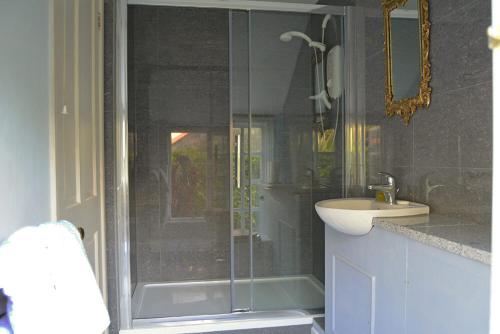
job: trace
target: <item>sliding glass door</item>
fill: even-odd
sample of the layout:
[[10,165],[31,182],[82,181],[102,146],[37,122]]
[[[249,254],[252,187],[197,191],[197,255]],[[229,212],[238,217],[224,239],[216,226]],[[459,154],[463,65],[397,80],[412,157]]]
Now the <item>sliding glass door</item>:
[[323,234],[314,212],[314,201],[321,197],[340,197],[333,190],[341,188],[342,175],[335,172],[342,163],[342,94],[336,96],[332,71],[342,71],[331,62],[341,43],[341,19],[320,14],[136,5],[129,5],[128,10],[128,91],[131,281],[134,290],[132,303],[134,319],[204,316],[236,312],[299,309],[313,310],[323,308],[322,266],[321,247]]
[[[312,224],[323,224],[315,220],[314,200],[320,197],[341,197],[342,174],[335,173],[337,167],[342,167],[343,107],[343,95],[334,93],[342,90],[341,83],[333,81],[332,71],[344,71],[332,63],[335,52],[343,52],[341,35],[342,21],[340,17],[313,14],[257,11],[231,11],[230,16],[230,83],[231,121],[233,145],[232,155],[232,218],[233,271],[232,291],[233,311],[260,311],[294,309],[322,309],[324,301],[322,267],[323,257],[315,257],[315,243],[322,245],[323,231]],[[320,48],[312,47],[308,39],[316,43]]]
[[231,137],[229,91],[229,11],[225,9],[185,8],[181,7],[128,5],[128,90],[130,215],[132,284],[135,288],[132,302],[134,318],[139,319],[219,314],[230,313],[232,309],[230,301],[231,257],[231,161]]

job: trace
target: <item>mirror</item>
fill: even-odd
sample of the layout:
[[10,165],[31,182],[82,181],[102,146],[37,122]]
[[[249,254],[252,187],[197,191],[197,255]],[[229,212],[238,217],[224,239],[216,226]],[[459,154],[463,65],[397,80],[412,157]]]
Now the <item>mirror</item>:
[[418,107],[428,107],[430,103],[431,88],[429,86],[430,77],[429,46],[430,24],[428,18],[428,0],[383,0],[382,4],[384,15],[386,77],[385,91],[386,101],[386,115],[391,116],[398,115],[402,117],[407,126],[413,114]]

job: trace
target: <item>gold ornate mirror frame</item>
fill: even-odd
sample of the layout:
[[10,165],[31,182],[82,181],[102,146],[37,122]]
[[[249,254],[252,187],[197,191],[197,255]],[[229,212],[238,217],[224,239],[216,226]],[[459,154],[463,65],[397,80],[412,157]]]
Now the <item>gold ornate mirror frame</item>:
[[402,117],[405,125],[408,125],[413,114],[419,106],[429,108],[431,96],[431,88],[429,84],[431,77],[431,67],[429,59],[430,41],[429,0],[418,0],[420,29],[420,78],[419,91],[417,96],[400,100],[394,100],[392,69],[391,34],[391,20],[390,13],[396,9],[404,6],[408,0],[382,0],[382,4],[384,19],[384,35],[385,37],[384,44],[386,71],[385,90],[386,115],[390,117],[397,115]]

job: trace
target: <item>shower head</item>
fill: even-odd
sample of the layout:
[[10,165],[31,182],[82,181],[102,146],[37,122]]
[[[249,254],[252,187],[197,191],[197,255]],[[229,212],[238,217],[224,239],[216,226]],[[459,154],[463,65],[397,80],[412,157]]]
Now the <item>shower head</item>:
[[325,16],[322,22],[322,29],[325,29],[327,25],[329,20],[331,19],[331,15],[329,14],[325,15]]
[[298,31],[289,31],[280,35],[280,40],[283,42],[290,42],[294,36],[302,39],[306,41],[310,47],[316,48],[323,52],[327,49],[326,48],[324,44],[319,42],[312,41],[310,37],[303,33]]
[[292,35],[290,32],[287,32],[280,35],[280,40],[283,42],[287,42],[291,41],[293,36]]
[[301,32],[295,31],[288,31],[290,32],[286,32],[280,35],[280,40],[284,42],[288,42],[292,40],[293,37],[297,37],[302,39],[306,41],[309,45],[312,41],[311,38],[310,38],[305,34]]

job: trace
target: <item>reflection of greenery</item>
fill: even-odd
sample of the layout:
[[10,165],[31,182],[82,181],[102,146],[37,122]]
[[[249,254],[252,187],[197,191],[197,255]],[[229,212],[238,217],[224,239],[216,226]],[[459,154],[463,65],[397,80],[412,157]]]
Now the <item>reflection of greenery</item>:
[[252,185],[251,187],[251,191],[252,207],[259,207],[259,193],[256,185]]
[[228,201],[229,197],[228,190],[229,183],[228,178],[230,176],[228,168],[229,160],[229,147],[228,136],[225,134],[212,134],[212,141],[210,151],[210,156],[213,157],[211,174],[208,177],[212,184],[211,190],[212,206],[214,208],[227,209],[230,204]]
[[[250,228],[248,224],[249,220],[249,213],[248,211],[244,212],[244,226],[242,226],[242,220],[241,213],[236,211],[235,211],[233,216],[234,226],[234,230],[240,230],[241,232],[245,232],[249,233],[250,232]],[[251,216],[252,225],[252,229],[254,233],[257,232],[258,224],[258,220],[257,213],[253,212]]]
[[[244,189],[238,189],[236,185],[234,185],[233,190],[233,208],[241,208],[245,209],[249,207],[250,199],[250,195],[252,201],[251,203],[253,208],[258,207],[260,203],[259,194],[258,190],[257,185],[253,184],[250,189],[250,193],[248,190],[248,185],[244,186]],[[242,206],[241,197],[242,192],[243,194],[243,199],[244,203]]]
[[229,184],[226,182],[227,172],[226,164],[220,164],[215,166],[213,181],[212,192],[213,208],[226,208],[229,206],[228,199],[228,189]]
[[317,173],[320,178],[329,178],[332,176],[334,160],[334,156],[330,153],[318,153],[317,158]]
[[233,218],[234,224],[234,229],[237,230],[241,229],[241,216],[239,212],[234,212]]
[[320,179],[327,179],[332,177],[334,161],[334,155],[332,154],[335,150],[333,139],[334,137],[334,130],[332,129],[325,130],[327,131],[317,133],[318,152],[317,153],[317,169],[316,173]]
[[258,220],[257,213],[253,212],[255,213],[252,213],[252,227],[253,231],[258,231]]
[[233,206],[234,208],[238,208],[241,207],[241,195],[240,191],[237,187],[236,182],[234,182],[233,191]]
[[[172,170],[177,172],[173,176],[176,186],[174,198],[180,200],[175,202],[172,209],[174,217],[183,216],[202,216],[206,207],[206,172],[205,168],[207,160],[205,151],[197,147],[186,147],[182,148],[174,148],[172,155]],[[181,203],[183,199],[189,199],[193,203],[192,207],[184,208],[185,203]],[[179,162],[186,157],[191,163],[189,167]],[[189,210],[189,212],[183,212],[183,208]],[[191,182],[193,184],[182,184]]]
[[251,165],[252,179],[260,179],[260,175],[261,157],[259,156],[252,156],[251,159]]
[[334,131],[333,129],[329,129],[322,132],[318,132],[317,134],[318,146],[318,152],[334,152],[334,144],[333,139],[334,135]]
[[[252,155],[254,156],[251,156],[250,164],[251,170],[252,175],[251,176],[252,180],[259,179],[260,179],[261,161],[261,157],[257,155]],[[242,167],[244,171],[244,175],[246,179],[250,179],[249,170],[249,166],[248,155],[244,157],[244,162]]]

